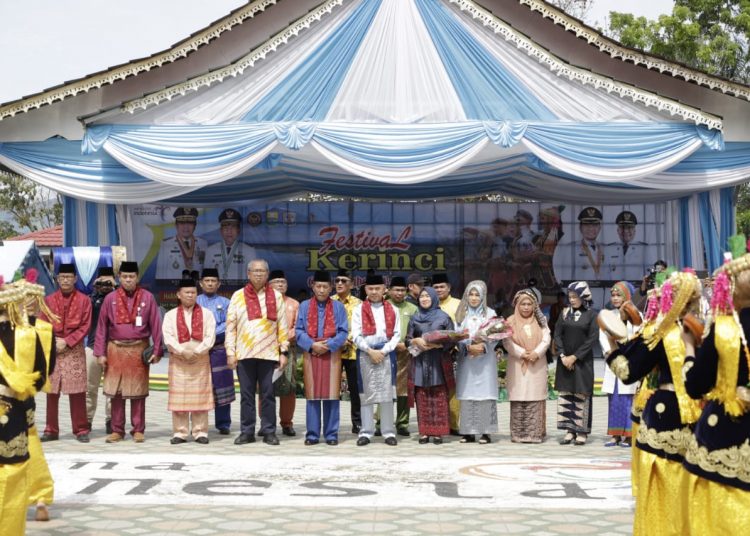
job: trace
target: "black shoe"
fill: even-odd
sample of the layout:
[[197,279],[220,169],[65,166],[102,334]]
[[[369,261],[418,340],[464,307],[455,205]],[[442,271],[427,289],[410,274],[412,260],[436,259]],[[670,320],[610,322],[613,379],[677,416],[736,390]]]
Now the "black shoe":
[[401,436],[408,437],[410,436],[410,433],[408,429],[404,428],[400,428],[397,430],[397,434]]
[[209,439],[206,437],[205,437],[201,436],[203,437],[198,437],[195,441],[196,443],[203,444],[207,444],[209,443]]
[[396,446],[398,443],[396,439],[397,438],[390,436],[392,437],[387,437],[385,440],[385,444],[391,446]]
[[170,444],[175,445],[179,444],[183,444],[187,442],[187,440],[183,438],[178,437],[174,437],[170,439]]
[[105,430],[107,435],[111,434],[112,432],[112,430],[111,419],[107,419],[105,422]]
[[46,442],[55,441],[59,439],[59,436],[56,434],[49,434],[45,433],[41,436],[40,441],[42,442]]
[[265,444],[272,445],[279,445],[280,443],[277,437],[274,433],[269,433],[264,436],[263,441]]
[[459,442],[462,443],[474,443],[475,441],[475,436],[473,435],[464,435]]
[[254,435],[251,435],[242,433],[234,440],[234,444],[239,445],[253,443],[257,440],[256,439]]
[[358,445],[356,446],[365,446],[369,444],[370,443],[370,439],[364,436],[360,437],[359,437],[356,444]]
[[84,433],[77,436],[76,437],[77,441],[81,442],[82,443],[89,443],[90,441],[89,435],[88,433]]
[[328,440],[327,439],[326,444],[330,446],[334,446],[338,445],[338,440],[332,439],[334,440]]
[[227,428],[221,428],[223,429],[219,429],[219,434],[222,435],[228,435],[230,434],[230,430]]
[[319,440],[316,440],[306,439],[304,443],[306,446],[310,446],[317,445],[319,442]]
[[361,426],[359,425],[353,425],[352,428],[352,434],[357,434],[360,432]]
[[419,438],[418,443],[421,444],[427,444],[429,441],[429,436],[423,436]]
[[381,430],[377,429],[374,433],[374,436],[378,437],[382,436],[382,434]]
[[442,437],[433,437],[433,442],[435,445],[439,445],[443,443],[443,441]]
[[296,436],[296,432],[293,427],[289,426],[291,427],[282,427],[282,434],[286,436],[292,437]]

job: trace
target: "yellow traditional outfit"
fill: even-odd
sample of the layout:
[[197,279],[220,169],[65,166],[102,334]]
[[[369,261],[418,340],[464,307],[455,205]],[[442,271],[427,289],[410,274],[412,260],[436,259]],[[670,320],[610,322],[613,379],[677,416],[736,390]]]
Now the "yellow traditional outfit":
[[[694,358],[688,357],[685,364],[686,389],[693,398],[705,397],[707,402],[697,423],[685,455],[684,466],[688,473],[690,511],[701,513],[690,516],[690,533],[704,535],[740,534],[750,526],[750,394],[749,383],[750,354],[747,344],[747,336],[750,332],[750,307],[746,307],[737,312],[728,296],[734,286],[734,303],[750,304],[750,296],[750,255],[744,255],[719,269],[716,279],[712,306],[715,320]],[[739,278],[735,277],[745,271],[749,272]]]
[[24,283],[0,285],[0,376],[0,536],[16,536],[25,533],[26,515],[29,494],[30,474],[29,429],[34,421],[32,398],[47,382],[48,363],[36,330],[29,323],[24,306],[27,296]]
[[[699,405],[687,395],[681,371],[685,355],[685,347],[680,320],[685,313],[699,303],[700,285],[694,274],[687,272],[674,273],[662,289],[662,311],[654,326],[643,331],[639,337],[612,351],[607,358],[607,363],[618,378],[628,385],[645,377],[657,366],[659,388],[649,398],[644,407],[636,438],[637,490],[634,535],[688,534],[688,477],[681,464],[692,437],[692,426],[700,414]],[[651,328],[654,334],[645,338],[644,332],[650,335]]]

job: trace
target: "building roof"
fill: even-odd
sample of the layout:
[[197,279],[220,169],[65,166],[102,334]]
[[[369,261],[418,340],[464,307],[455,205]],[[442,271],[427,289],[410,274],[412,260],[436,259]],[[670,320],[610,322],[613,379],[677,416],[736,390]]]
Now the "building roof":
[[11,241],[34,240],[38,247],[63,247],[63,225],[58,225],[56,226],[5,239]]

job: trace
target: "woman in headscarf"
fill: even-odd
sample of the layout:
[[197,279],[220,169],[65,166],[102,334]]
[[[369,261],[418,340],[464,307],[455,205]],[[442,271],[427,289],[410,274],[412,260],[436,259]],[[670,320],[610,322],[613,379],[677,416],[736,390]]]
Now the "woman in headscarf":
[[454,343],[444,345],[427,343],[423,338],[424,334],[438,330],[451,330],[455,327],[449,315],[440,309],[437,293],[432,287],[424,287],[419,296],[418,311],[412,317],[409,322],[405,343],[408,347],[413,345],[422,352],[414,357],[410,368],[409,383],[409,398],[410,406],[416,404],[420,444],[428,443],[431,436],[434,444],[442,444],[442,436],[448,434],[450,430],[449,420],[448,389],[455,386],[450,351]]
[[[631,447],[632,428],[631,413],[634,395],[637,389],[637,383],[626,385],[616,377],[609,367],[605,367],[604,377],[601,391],[608,394],[608,427],[607,434],[612,437],[604,446],[609,447],[616,446]],[[614,310],[619,310],[623,303],[631,301],[635,290],[632,284],[626,281],[617,282],[612,288],[610,302]],[[599,340],[602,352],[605,357],[612,351],[609,338],[606,333],[600,330]],[[629,321],[627,325],[629,337],[635,330]]]
[[511,442],[541,443],[546,436],[547,363],[546,353],[551,341],[551,336],[546,319],[539,307],[536,294],[530,289],[524,289],[515,294],[514,301],[514,314],[507,319],[512,331],[512,337],[504,339],[503,343],[508,355],[508,363],[506,375],[506,386],[511,404],[510,419]]
[[497,360],[494,349],[496,344],[472,340],[480,326],[487,320],[496,316],[495,311],[487,306],[487,286],[483,281],[475,280],[468,284],[456,313],[457,330],[468,331],[470,337],[460,343],[457,362],[456,393],[457,399],[461,401],[460,432],[463,436],[460,443],[475,442],[475,436],[480,434],[479,444],[485,444],[491,442],[490,433],[497,433],[497,396],[498,392],[497,371]]
[[572,283],[567,287],[569,306],[564,309],[555,327],[554,340],[558,352],[555,382],[555,389],[559,392],[558,407],[558,428],[567,432],[559,444],[566,445],[573,442],[577,445],[584,445],[591,430],[592,416],[592,401],[594,377],[593,356],[593,346],[599,333],[595,310],[590,309],[591,293],[587,282],[580,281]]

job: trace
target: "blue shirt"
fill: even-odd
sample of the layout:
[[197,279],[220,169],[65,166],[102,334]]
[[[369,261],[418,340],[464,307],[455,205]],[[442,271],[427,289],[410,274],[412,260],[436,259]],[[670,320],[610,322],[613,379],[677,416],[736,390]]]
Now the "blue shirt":
[[[325,303],[319,303],[315,297],[302,302],[300,305],[295,329],[297,345],[307,352],[311,350],[312,345],[315,341],[308,335],[307,330],[308,313],[311,303],[317,307],[318,319],[318,329],[317,338],[323,338],[325,318]],[[332,299],[334,318],[336,326],[336,334],[331,338],[326,340],[329,350],[333,352],[339,349],[347,342],[348,332],[348,318],[344,305]]]
[[202,294],[197,297],[197,304],[209,310],[213,313],[216,324],[216,336],[225,334],[226,324],[227,312],[230,301],[228,298],[216,294],[212,296]]

